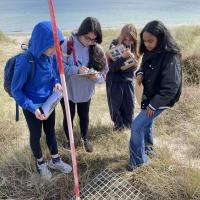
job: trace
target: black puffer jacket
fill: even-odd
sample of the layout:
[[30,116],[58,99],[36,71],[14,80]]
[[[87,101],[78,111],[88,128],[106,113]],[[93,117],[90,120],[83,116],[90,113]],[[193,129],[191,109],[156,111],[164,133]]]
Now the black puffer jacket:
[[139,73],[143,74],[143,81],[142,81],[144,88],[143,96],[141,104],[141,108],[145,110],[148,105],[153,109],[156,109],[164,107],[170,107],[174,105],[179,99],[181,93],[182,85],[182,77],[181,60],[180,55],[174,53],[166,52],[159,52],[154,54],[148,53],[144,54],[140,70],[135,74],[138,75]]
[[[120,69],[124,64],[124,63],[126,60],[126,58],[121,58],[123,57],[119,58],[115,61],[110,60],[108,63],[109,67],[109,72],[107,74],[107,81],[111,80],[115,82],[122,82],[131,81],[132,83],[134,76],[134,71],[136,70],[137,66],[134,66],[124,71]],[[114,45],[115,47],[118,43],[118,40],[113,40],[110,46],[110,48]]]

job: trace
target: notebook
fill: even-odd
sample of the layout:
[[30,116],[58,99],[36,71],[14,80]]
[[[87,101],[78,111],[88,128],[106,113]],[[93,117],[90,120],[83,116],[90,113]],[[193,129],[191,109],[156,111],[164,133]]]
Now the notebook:
[[[112,60],[115,61],[119,58],[122,57],[123,51],[126,49],[123,44],[119,44],[121,45],[114,46],[109,50],[110,54]],[[124,63],[124,64],[121,68],[121,70],[125,70],[129,68],[134,66],[136,64],[135,61],[134,57],[130,56]]]
[[84,72],[74,75],[77,76],[84,76],[91,75],[98,74],[100,73],[92,68],[91,69],[90,68],[88,72]]
[[63,96],[62,92],[58,90],[54,92],[53,92],[51,96],[49,96],[49,97],[45,102],[40,109],[41,109],[43,114],[44,114],[46,118],[48,118],[55,108],[56,106],[62,98]]

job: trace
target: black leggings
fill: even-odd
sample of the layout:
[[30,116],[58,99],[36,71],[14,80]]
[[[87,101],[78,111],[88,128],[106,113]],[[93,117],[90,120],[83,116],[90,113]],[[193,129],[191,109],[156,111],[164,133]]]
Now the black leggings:
[[[77,112],[79,117],[80,125],[81,136],[83,140],[86,140],[87,138],[88,133],[89,119],[89,110],[91,98],[88,102],[78,103],[74,103],[71,101],[69,101],[70,111],[71,115],[72,127],[73,129],[73,121],[75,114],[76,108],[76,104],[77,106]],[[64,99],[61,100],[62,111],[63,109],[63,114],[64,118],[63,119],[63,127],[68,141],[69,141],[69,137],[67,121],[65,110],[64,101]]]
[[42,130],[42,126],[43,124],[43,129],[46,135],[46,141],[51,154],[52,155],[54,155],[58,153],[56,138],[55,133],[55,109],[52,113],[47,120],[43,120],[43,121],[36,118],[34,114],[28,111],[23,109],[23,112],[30,132],[30,144],[32,152],[36,159],[40,159],[42,157],[42,153],[41,148],[40,141]]

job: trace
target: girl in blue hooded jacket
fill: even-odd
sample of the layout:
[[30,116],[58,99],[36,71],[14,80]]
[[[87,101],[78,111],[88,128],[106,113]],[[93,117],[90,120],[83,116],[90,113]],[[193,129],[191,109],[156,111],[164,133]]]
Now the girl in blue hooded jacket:
[[[44,115],[39,109],[46,100],[52,94],[53,90],[62,90],[60,83],[59,78],[57,71],[57,64],[55,54],[54,40],[53,35],[51,22],[39,22],[34,28],[30,39],[28,48],[27,53],[20,55],[16,60],[15,69],[11,88],[12,94],[17,103],[22,107],[23,111],[30,133],[30,146],[34,156],[36,159],[36,165],[41,177],[46,179],[50,179],[52,175],[48,168],[48,166],[51,168],[60,170],[64,173],[68,173],[72,170],[71,166],[62,161],[58,154],[58,150],[57,145],[55,134],[55,111],[46,119]],[[44,159],[42,154],[40,142],[41,135],[42,129],[42,125],[44,131],[46,135],[46,141],[52,158],[47,164]],[[35,70],[33,78],[29,81],[30,76],[32,71],[32,65],[29,61],[27,54],[31,54],[34,60]],[[61,44],[63,42],[63,38],[62,33],[58,30],[59,39]]]

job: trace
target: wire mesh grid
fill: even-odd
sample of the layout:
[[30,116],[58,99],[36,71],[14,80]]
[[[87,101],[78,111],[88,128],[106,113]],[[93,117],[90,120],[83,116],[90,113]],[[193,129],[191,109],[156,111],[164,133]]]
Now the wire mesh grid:
[[[135,187],[114,172],[106,169],[99,174],[81,190],[81,200],[142,200],[146,199],[144,195],[140,191],[140,190]],[[75,200],[75,197],[73,197],[72,200]]]
[[192,200],[199,200],[200,198],[200,185],[196,190],[192,197]]

